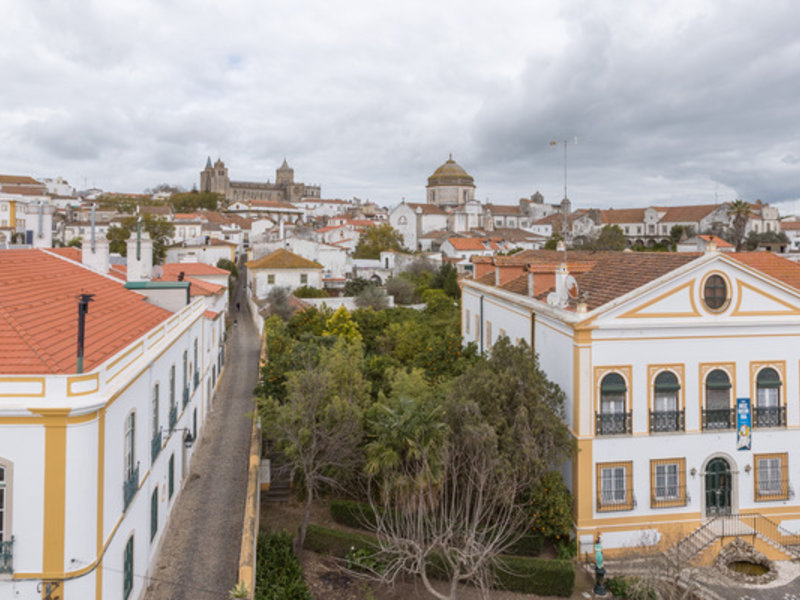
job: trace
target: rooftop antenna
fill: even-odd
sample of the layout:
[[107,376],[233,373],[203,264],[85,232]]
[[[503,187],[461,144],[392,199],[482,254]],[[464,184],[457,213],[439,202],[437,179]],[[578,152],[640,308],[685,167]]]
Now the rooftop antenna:
[[141,228],[142,218],[140,212],[140,208],[138,204],[136,209],[137,219],[137,245],[136,249],[137,253],[137,261],[141,261]]
[[[564,260],[566,263],[567,253],[566,248],[567,242],[568,216],[568,203],[566,202],[562,203],[563,208],[562,223],[562,238],[564,249]],[[567,186],[568,178],[568,160],[567,162],[568,155],[567,151],[569,143],[567,139],[563,139],[564,160],[564,201],[568,200]],[[556,147],[559,143],[555,140],[551,140],[550,146]],[[577,145],[578,141],[578,137],[574,136],[573,144]]]
[[93,254],[95,251],[95,215],[96,203],[92,202],[91,219],[91,250]]

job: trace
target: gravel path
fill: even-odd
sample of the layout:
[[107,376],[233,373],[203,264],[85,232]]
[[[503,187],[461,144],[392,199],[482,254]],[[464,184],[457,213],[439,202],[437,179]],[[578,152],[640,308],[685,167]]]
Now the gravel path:
[[[197,444],[184,487],[173,510],[157,563],[152,570],[150,585],[144,600],[227,599],[229,591],[236,583],[246,493],[248,460],[252,422],[252,392],[257,382],[259,345],[258,335],[246,309],[239,285],[231,302],[234,317],[238,317],[238,325],[231,327],[226,358],[227,362],[204,431]],[[237,299],[241,302],[242,310],[238,315],[235,311]],[[240,273],[240,282],[245,280],[244,274]]]

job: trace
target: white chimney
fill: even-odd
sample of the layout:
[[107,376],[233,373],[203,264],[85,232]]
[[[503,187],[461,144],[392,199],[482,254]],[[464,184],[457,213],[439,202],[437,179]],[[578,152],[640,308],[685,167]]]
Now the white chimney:
[[92,251],[90,240],[84,240],[82,244],[81,257],[81,263],[97,272],[104,274],[108,274],[110,268],[109,255],[109,245],[105,236],[101,235],[95,237],[95,247]]
[[153,251],[152,242],[148,233],[143,231],[140,238],[134,231],[127,242],[127,281],[143,281],[150,280],[153,262]]
[[559,299],[563,299],[565,304],[568,297],[567,282],[567,278],[569,275],[566,263],[561,263],[555,273],[556,294]]
[[51,204],[38,203],[26,205],[24,210],[25,216],[25,230],[31,232],[33,248],[52,248],[52,223],[54,208]]
[[495,265],[495,286],[500,286],[500,267],[497,265]]
[[529,271],[527,277],[527,292],[529,297],[534,297],[534,273],[531,271]]

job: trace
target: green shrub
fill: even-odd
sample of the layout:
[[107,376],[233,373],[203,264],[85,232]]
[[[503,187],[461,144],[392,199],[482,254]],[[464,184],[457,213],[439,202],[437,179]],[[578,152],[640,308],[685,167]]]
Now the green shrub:
[[292,549],[292,538],[290,534],[284,532],[268,534],[264,533],[259,535],[257,545],[256,584],[254,600],[311,600],[311,595],[304,581],[301,567]]
[[[501,556],[499,565],[495,570],[495,576],[500,587],[510,591],[555,596],[570,596],[573,590],[575,575],[573,564],[569,561],[540,559],[517,556]],[[372,557],[378,546],[373,535],[345,532],[314,525],[309,525],[304,545],[304,549],[341,558],[353,557],[360,550],[367,551],[359,554]],[[429,559],[427,570],[429,577],[443,579],[447,577],[447,570],[441,557],[434,556]]]
[[323,289],[317,288],[306,285],[297,288],[292,291],[293,295],[298,298],[328,298],[331,296]]
[[369,504],[349,500],[337,499],[333,499],[330,505],[330,513],[332,518],[335,522],[345,526],[360,529],[375,530],[375,519],[373,511]]
[[560,560],[551,560],[512,556],[502,556],[495,572],[495,576],[500,587],[511,591],[548,596],[558,596],[569,597],[573,591],[575,574],[572,562]]
[[628,600],[655,600],[657,596],[648,583],[640,578],[634,577],[617,577],[608,578],[605,583],[607,590],[615,597]]
[[541,552],[543,543],[543,538],[540,536],[532,534],[526,534],[515,543],[511,547],[507,549],[507,553],[511,555],[518,556],[537,557]]
[[340,531],[311,524],[308,528],[304,545],[304,549],[341,558],[345,558],[351,550],[364,549],[372,552],[378,547],[374,537],[369,535]]

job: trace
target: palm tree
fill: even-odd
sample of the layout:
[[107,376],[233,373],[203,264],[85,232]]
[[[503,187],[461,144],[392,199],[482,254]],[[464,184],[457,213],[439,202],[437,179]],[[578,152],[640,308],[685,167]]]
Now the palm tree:
[[748,221],[753,212],[751,208],[750,204],[741,199],[737,199],[728,203],[727,215],[732,218],[732,242],[734,243],[736,252],[740,252],[745,240],[745,232]]

